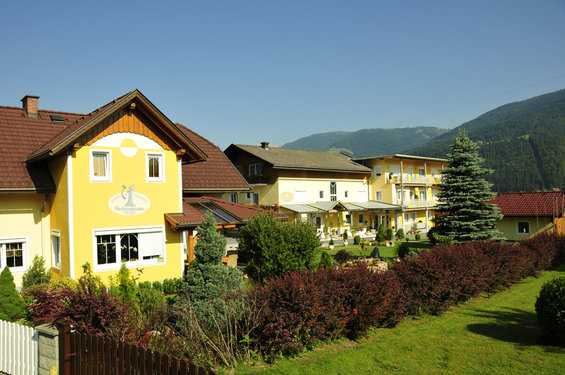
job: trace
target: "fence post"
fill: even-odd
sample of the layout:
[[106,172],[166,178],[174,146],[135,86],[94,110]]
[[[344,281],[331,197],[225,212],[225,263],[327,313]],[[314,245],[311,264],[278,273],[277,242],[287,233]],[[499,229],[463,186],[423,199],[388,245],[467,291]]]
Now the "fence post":
[[58,370],[59,360],[59,331],[51,324],[43,324],[35,327],[35,330],[38,334],[38,359],[39,375],[44,375],[59,374]]
[[70,331],[70,325],[65,323],[61,321],[56,322],[57,329],[59,330],[59,375],[71,375],[71,362]]

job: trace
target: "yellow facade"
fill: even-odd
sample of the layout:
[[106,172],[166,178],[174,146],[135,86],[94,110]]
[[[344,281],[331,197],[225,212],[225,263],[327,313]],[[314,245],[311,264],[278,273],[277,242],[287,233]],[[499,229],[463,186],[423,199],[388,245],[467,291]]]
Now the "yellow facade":
[[498,229],[506,240],[513,241],[517,241],[547,231],[553,231],[553,219],[549,216],[519,216],[521,217],[513,216],[504,216],[502,219],[497,221],[496,225],[496,229]]
[[42,194],[21,193],[23,194],[0,194],[0,244],[3,248],[0,253],[4,256],[0,260],[0,270],[5,267],[6,263],[10,264],[10,269],[13,275],[16,285],[21,285],[22,276],[31,263],[32,259],[37,255],[46,259],[50,259],[49,246],[49,234],[48,197]]
[[447,166],[447,160],[397,154],[388,156],[361,159],[356,161],[371,168],[372,174],[370,181],[371,199],[393,204],[401,205],[403,208],[402,212],[395,215],[393,224],[396,230],[403,228],[405,232],[420,231],[428,231],[433,225],[434,208],[437,204],[437,195],[441,181],[441,170]]

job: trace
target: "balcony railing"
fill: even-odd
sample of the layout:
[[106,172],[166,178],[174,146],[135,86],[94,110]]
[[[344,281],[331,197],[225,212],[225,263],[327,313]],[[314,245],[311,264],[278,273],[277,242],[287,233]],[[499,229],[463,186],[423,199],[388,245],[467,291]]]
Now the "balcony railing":
[[[436,185],[441,183],[441,176],[420,176],[420,175],[404,173],[402,176],[402,184]],[[387,176],[386,182],[389,184],[399,184],[401,181],[400,175],[394,175],[392,176]]]
[[265,176],[255,175],[251,175],[246,178],[249,184],[266,184],[267,182],[267,177]]

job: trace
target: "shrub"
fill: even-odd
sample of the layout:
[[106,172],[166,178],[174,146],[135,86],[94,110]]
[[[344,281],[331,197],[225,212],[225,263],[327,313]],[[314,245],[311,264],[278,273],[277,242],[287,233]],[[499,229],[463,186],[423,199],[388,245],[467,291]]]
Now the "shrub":
[[399,240],[403,240],[405,237],[404,231],[401,227],[396,233],[396,238]]
[[348,239],[348,234],[347,230],[344,230],[344,233],[342,235],[344,241]]
[[149,281],[143,281],[145,282],[140,282],[138,285],[138,289],[152,289],[152,283]]
[[535,307],[539,324],[545,337],[552,341],[565,343],[565,276],[560,276],[543,284],[539,295],[536,301]]
[[68,287],[75,291],[77,290],[77,282],[69,277],[61,277],[57,279],[53,281],[52,281],[51,285],[55,288],[61,288]]
[[137,304],[136,281],[130,274],[130,270],[126,267],[125,262],[123,262],[116,276],[110,276],[110,280],[111,284],[110,289],[113,294],[121,299],[124,303],[132,303]]
[[352,257],[346,250],[342,249],[338,251],[334,256],[335,261],[342,265],[348,261],[351,260]]
[[361,239],[360,235],[356,235],[355,237],[354,235],[354,243],[355,245],[359,245],[361,243]]
[[24,302],[17,291],[15,285],[12,273],[7,265],[0,274],[0,313],[4,313],[4,317],[9,317],[5,320],[12,320],[24,317],[25,315]]
[[377,246],[375,246],[370,255],[371,258],[380,258],[380,254],[379,250]]
[[385,240],[389,241],[392,240],[393,236],[393,232],[392,228],[387,228],[384,236]]
[[421,235],[417,233],[416,235],[415,233],[415,239],[416,241],[420,241],[421,237]]
[[384,234],[380,233],[382,232],[377,232],[375,240],[379,243],[383,243],[385,240]]
[[182,286],[182,278],[176,278],[172,279],[165,279],[163,282],[163,292],[167,294],[175,294],[179,292],[181,290]]
[[240,229],[238,256],[241,261],[247,263],[246,272],[252,279],[259,280],[298,269],[314,269],[317,265],[317,257],[320,250],[320,242],[313,224],[302,222],[280,222],[272,214],[259,214],[251,218],[245,226]]
[[162,293],[154,289],[146,288],[137,288],[137,298],[140,311],[143,316],[146,317],[151,315],[157,311],[165,309],[167,305],[166,300]]
[[343,269],[319,270],[316,274],[309,271],[294,272],[273,278],[253,291],[256,300],[261,302],[258,329],[253,332],[257,349],[269,356],[280,354],[285,356],[297,354],[305,348],[311,348],[315,342],[337,338],[343,335],[354,338],[362,334],[371,326],[386,327],[395,325],[403,316],[401,290],[394,273],[375,273],[362,266]]
[[398,256],[401,258],[403,258],[409,253],[410,249],[407,243],[408,242],[403,242],[398,248]]
[[384,238],[385,233],[385,229],[383,224],[382,224],[380,225],[379,226],[377,232],[378,233],[382,234]]
[[322,251],[321,254],[320,263],[320,267],[322,267],[326,269],[329,269],[333,267],[333,262],[334,262],[333,258],[330,254],[325,251]]
[[329,245],[334,245],[334,239],[332,238],[330,238]]
[[152,284],[152,289],[156,290],[162,293],[163,291],[163,284],[159,281],[154,281]]
[[28,269],[23,275],[22,280],[22,289],[24,290],[31,286],[46,283],[50,283],[51,279],[51,272],[48,272],[45,267],[45,261],[42,256],[35,255],[31,265]]

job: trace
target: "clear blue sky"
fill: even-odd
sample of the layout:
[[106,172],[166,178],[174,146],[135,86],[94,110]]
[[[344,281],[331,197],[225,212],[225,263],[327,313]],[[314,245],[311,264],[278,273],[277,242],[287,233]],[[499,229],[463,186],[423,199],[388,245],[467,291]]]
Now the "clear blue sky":
[[565,88],[565,0],[375,1],[297,1],[116,1],[6,1],[2,3],[0,21],[0,105],[21,106],[20,99],[26,94],[40,95],[39,108],[86,113],[135,88],[139,89],[173,121],[183,123],[224,149],[231,143],[255,144],[264,140],[280,145],[313,133],[381,127],[433,126],[452,128],[502,104]]

